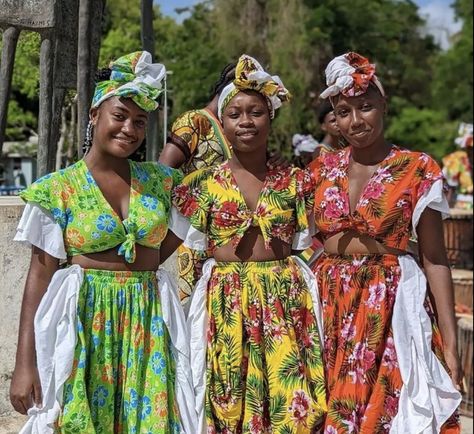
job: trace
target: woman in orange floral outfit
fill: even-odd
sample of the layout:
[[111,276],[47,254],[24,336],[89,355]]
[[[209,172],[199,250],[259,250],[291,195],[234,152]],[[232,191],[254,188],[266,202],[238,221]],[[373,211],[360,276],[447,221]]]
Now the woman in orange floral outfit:
[[[344,150],[319,156],[309,167],[315,183],[315,223],[322,236],[325,252],[311,267],[316,274],[323,307],[325,344],[324,349],[328,390],[328,414],[325,424],[325,434],[358,433],[459,433],[459,424],[455,411],[460,401],[460,395],[456,388],[461,379],[459,358],[457,353],[452,284],[443,242],[441,214],[449,210],[443,194],[443,177],[439,167],[427,154],[406,150],[385,141],[383,123],[386,105],[384,89],[375,75],[375,66],[356,53],[348,53],[333,60],[326,69],[327,88],[321,96],[331,98],[340,132],[350,145]],[[407,254],[407,244],[412,233],[418,237],[420,256],[427,279],[413,258]],[[436,312],[443,340],[437,328],[432,326],[426,301],[427,280],[431,289],[431,300]]]

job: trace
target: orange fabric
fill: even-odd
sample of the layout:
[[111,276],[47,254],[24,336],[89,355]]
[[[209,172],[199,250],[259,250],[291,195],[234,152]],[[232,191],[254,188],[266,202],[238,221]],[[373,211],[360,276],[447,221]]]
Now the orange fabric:
[[[391,323],[394,304],[401,272],[397,257],[393,255],[330,255],[322,254],[311,267],[317,278],[323,308],[325,365],[328,388],[328,413],[324,434],[341,434],[352,433],[369,434],[389,432],[393,417],[397,414],[399,396],[402,383],[393,339]],[[321,155],[310,166],[315,189],[314,213],[316,226],[324,240],[341,231],[352,229],[376,239],[386,246],[407,249],[412,230],[412,215],[418,201],[442,175],[439,165],[427,155],[393,146],[389,154],[380,165],[364,189],[354,211],[350,213],[348,171],[351,153],[350,147],[340,151]],[[457,412],[443,427],[443,434],[460,433],[460,427]],[[432,344],[435,353],[442,361],[442,344],[439,330],[434,325]]]
[[[325,424],[325,434],[336,434],[356,432],[362,434],[369,434],[389,432],[392,420],[398,410],[398,400],[402,383],[393,339],[391,324],[392,311],[400,275],[400,270],[397,257],[392,255],[350,255],[344,256],[322,255],[312,267],[317,277],[323,307],[325,372],[328,384],[328,414]],[[443,434],[453,434],[460,432],[458,417],[456,413],[444,426]],[[439,330],[434,326],[432,344],[434,352],[442,358],[442,343]]]
[[387,246],[406,251],[412,231],[411,218],[418,199],[438,180],[443,178],[441,170],[436,162],[424,153],[409,151],[394,145],[388,156],[383,160],[363,191],[353,213],[350,213],[348,181],[347,173],[351,154],[351,146],[340,151],[321,155],[309,165],[315,184],[315,203],[314,210],[316,226],[325,240],[340,232],[352,229],[360,233],[368,235]]

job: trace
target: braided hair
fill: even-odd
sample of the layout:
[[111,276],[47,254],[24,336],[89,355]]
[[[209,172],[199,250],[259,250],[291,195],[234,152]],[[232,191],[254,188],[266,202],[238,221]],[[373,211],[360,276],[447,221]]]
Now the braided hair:
[[235,63],[228,63],[224,68],[221,73],[219,80],[214,84],[211,94],[211,100],[220,94],[225,87],[234,80],[235,76],[235,71],[237,64]]
[[[134,161],[141,162],[146,160],[146,139],[144,139],[137,150],[128,158]],[[112,71],[110,68],[102,68],[97,71],[94,78],[95,86],[100,82],[110,80],[111,75]],[[92,145],[92,141],[93,127],[90,121],[88,127],[88,131],[83,147],[83,155],[86,155]]]

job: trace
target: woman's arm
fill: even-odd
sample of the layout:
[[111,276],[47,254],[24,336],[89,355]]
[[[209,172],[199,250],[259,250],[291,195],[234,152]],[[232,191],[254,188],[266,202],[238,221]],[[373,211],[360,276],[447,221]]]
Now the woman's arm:
[[459,388],[462,380],[462,374],[457,345],[457,329],[454,306],[454,294],[451,273],[444,243],[442,215],[437,211],[427,208],[421,215],[417,229],[420,259],[426,274],[430,290],[430,296],[435,312],[443,340],[445,360],[449,368],[453,383]]
[[169,229],[168,232],[160,247],[160,265],[166,261],[175,251],[175,250],[184,242]]
[[180,168],[186,161],[186,156],[184,152],[178,147],[172,143],[167,142],[161,153],[159,158],[159,162],[169,167],[176,168]]
[[42,402],[42,396],[40,382],[36,364],[34,328],[34,318],[40,302],[47,289],[53,275],[59,269],[59,260],[39,249],[33,246],[30,266],[25,286],[21,310],[18,342],[15,367],[10,388],[10,399],[15,410],[23,414],[34,404],[40,406]]

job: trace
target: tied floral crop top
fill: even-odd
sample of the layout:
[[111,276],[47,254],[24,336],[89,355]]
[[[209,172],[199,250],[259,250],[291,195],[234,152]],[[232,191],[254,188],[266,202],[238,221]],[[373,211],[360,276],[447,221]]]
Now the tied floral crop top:
[[[309,246],[311,242],[307,213],[312,208],[311,191],[308,187],[309,183],[309,174],[297,168],[290,168],[282,170],[273,170],[268,172],[258,199],[255,212],[249,209],[230,169],[228,161],[212,168],[199,170],[187,176],[181,185],[175,188],[173,195],[173,203],[178,212],[189,220],[191,227],[200,234],[205,235],[206,243],[199,248],[214,250],[229,243],[236,247],[250,226],[259,226],[267,248],[273,239],[278,239],[293,246],[294,249],[303,249]],[[189,246],[198,250],[199,246],[187,242]],[[179,232],[170,227],[179,236]]]
[[[140,163],[129,160],[131,178],[130,199],[128,217],[123,221],[106,200],[83,160],[81,160],[67,168],[47,175],[37,180],[28,188],[20,193],[22,199],[31,204],[35,204],[52,215],[53,219],[61,228],[65,250],[68,256],[100,252],[119,246],[118,254],[123,256],[128,263],[135,262],[136,250],[136,243],[148,247],[158,249],[167,232],[171,203],[171,191],[182,179],[181,172],[158,163],[148,162]],[[19,232],[25,224],[20,221]]]
[[407,150],[393,145],[391,151],[381,163],[365,187],[352,213],[350,213],[348,172],[351,154],[350,146],[338,152],[323,154],[312,162],[309,167],[315,186],[315,196],[314,215],[316,228],[326,239],[340,232],[351,230],[368,235],[386,246],[406,250],[412,233],[416,238],[415,229],[422,211],[428,206],[445,213],[448,208],[443,192],[444,185],[442,172],[437,163],[426,154]]

